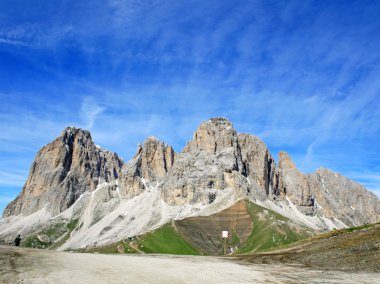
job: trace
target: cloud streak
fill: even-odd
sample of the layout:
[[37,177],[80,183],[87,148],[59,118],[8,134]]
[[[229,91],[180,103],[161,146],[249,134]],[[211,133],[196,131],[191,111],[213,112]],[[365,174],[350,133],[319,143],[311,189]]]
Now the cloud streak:
[[4,186],[17,186],[21,188],[24,183],[25,183],[27,175],[27,172],[21,171],[23,172],[16,172],[10,171],[4,172],[6,171],[1,171],[0,174],[0,184]]
[[100,115],[104,112],[105,108],[99,105],[95,99],[96,98],[90,97],[84,97],[81,104],[80,111],[80,115],[82,119],[85,128],[88,129],[92,129],[94,123],[99,115]]

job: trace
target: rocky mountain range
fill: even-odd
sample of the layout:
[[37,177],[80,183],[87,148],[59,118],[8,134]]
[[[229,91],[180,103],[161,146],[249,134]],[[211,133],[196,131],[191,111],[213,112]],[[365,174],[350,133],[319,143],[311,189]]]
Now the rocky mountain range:
[[31,166],[29,176],[18,197],[7,206],[0,222],[0,239],[10,239],[16,233],[31,234],[46,227],[76,220],[80,224],[59,249],[63,249],[102,245],[150,231],[161,226],[171,220],[179,220],[196,216],[207,216],[221,211],[245,199],[281,214],[302,225],[317,230],[347,227],[380,221],[380,202],[378,198],[359,184],[327,169],[321,168],[314,173],[304,174],[299,171],[288,154],[280,151],[277,163],[262,140],[250,134],[237,133],[231,122],[224,118],[212,118],[199,126],[194,135],[181,152],[176,153],[172,147],[151,136],[139,146],[134,157],[126,163],[116,154],[94,145],[89,131],[71,127],[66,128],[60,136],[40,150]]

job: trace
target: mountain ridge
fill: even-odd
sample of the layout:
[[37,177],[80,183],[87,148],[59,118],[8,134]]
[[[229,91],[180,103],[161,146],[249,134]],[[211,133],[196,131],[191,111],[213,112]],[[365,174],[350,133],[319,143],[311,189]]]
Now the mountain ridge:
[[[231,206],[240,200],[246,199],[277,212],[313,229],[320,230],[372,223],[380,220],[380,200],[362,186],[330,170],[320,169],[307,175],[299,171],[289,155],[280,151],[278,165],[263,141],[254,135],[238,133],[226,118],[211,118],[200,125],[189,142],[178,154],[172,147],[154,137],[149,137],[139,146],[133,158],[125,162],[114,153],[100,148],[94,144],[89,131],[68,127],[52,142],[41,148],[32,164],[29,176],[19,196],[7,206],[0,222],[0,238],[8,238],[17,232],[28,234],[58,220],[66,222],[75,218],[79,219],[79,228],[72,233],[72,237],[62,248],[105,244],[115,238],[123,238],[151,231],[171,220],[178,220],[193,216],[205,216],[216,213]],[[30,220],[32,215],[40,216],[26,226],[25,219]]]

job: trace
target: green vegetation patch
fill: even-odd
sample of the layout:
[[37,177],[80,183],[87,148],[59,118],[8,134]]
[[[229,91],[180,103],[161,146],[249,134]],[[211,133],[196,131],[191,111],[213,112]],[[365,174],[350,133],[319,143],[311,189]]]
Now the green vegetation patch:
[[[63,244],[70,236],[70,234],[74,229],[77,226],[78,220],[77,218],[69,223],[61,223],[55,224],[47,228],[46,228],[34,235],[29,236],[25,241],[23,241],[21,245],[25,247],[40,248],[44,249],[49,248],[56,248]],[[59,243],[61,245],[56,245]]]
[[128,243],[124,241],[120,241],[106,246],[89,248],[80,250],[78,250],[78,252],[97,253],[113,254],[120,253],[134,254],[138,252],[128,244]]
[[[343,229],[335,229],[331,231],[312,237],[311,240],[317,240],[328,239],[334,237],[336,237],[342,235],[349,234],[362,231],[364,230],[368,230],[380,225],[379,221],[378,223],[368,224],[360,226],[347,228]],[[367,234],[359,241],[365,241],[378,240],[377,236],[373,239],[371,234]],[[352,243],[342,242],[341,241],[340,246],[350,246],[351,244]],[[363,239],[363,238],[367,238],[368,240]],[[360,240],[356,240],[354,241],[358,241]]]
[[341,234],[350,233],[357,231],[368,229],[375,227],[375,226],[380,224],[380,223],[375,223],[373,224],[367,224],[362,226],[346,228],[344,229],[335,229],[327,233],[317,236],[317,238],[327,238],[339,235]]
[[96,253],[118,253],[118,248],[117,250],[118,244],[119,246],[121,242],[119,242],[107,246],[99,247],[95,247],[79,251],[81,252]]
[[58,248],[64,244],[70,237],[72,232],[78,225],[79,219],[73,219],[73,220],[66,224],[67,231],[65,235],[55,241],[49,248],[49,249],[53,250]]
[[253,225],[252,232],[248,239],[241,245],[235,253],[239,254],[271,250],[276,249],[297,241],[311,236],[310,230],[301,226],[291,225],[290,220],[284,216],[255,204],[248,202],[247,207],[249,213],[252,219]]
[[238,234],[237,235],[236,231],[232,231],[232,238],[228,240],[228,242],[229,246],[234,247],[232,246],[240,245],[241,243],[241,241]]
[[50,241],[46,242],[42,241],[36,236],[30,236],[24,242],[23,241],[21,245],[25,247],[38,248],[47,248],[51,243]]
[[176,231],[171,223],[169,223],[154,231],[141,236],[135,240],[138,246],[138,249],[146,253],[158,253],[167,254],[190,255],[199,255],[199,253],[181,236]]
[[79,252],[100,253],[127,253],[131,254],[140,253],[155,253],[166,254],[189,255],[198,255],[200,254],[182,237],[175,230],[171,223],[169,223],[154,231],[128,240],[120,241],[107,246],[90,248],[79,250]]

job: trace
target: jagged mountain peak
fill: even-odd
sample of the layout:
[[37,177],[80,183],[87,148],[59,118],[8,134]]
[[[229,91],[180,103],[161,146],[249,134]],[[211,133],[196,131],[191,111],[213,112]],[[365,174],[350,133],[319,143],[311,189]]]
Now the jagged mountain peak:
[[152,151],[150,150],[155,149],[158,147],[164,147],[167,145],[154,136],[149,136],[149,137],[145,139],[143,143],[138,145],[137,148],[136,154],[134,155],[134,159],[135,158],[140,155],[144,151]]
[[224,117],[213,117],[207,120],[202,123],[201,122],[201,127],[204,124],[213,124],[217,126],[221,125],[226,126],[231,126],[232,128],[232,123],[228,118]]
[[237,142],[237,131],[233,128],[233,124],[225,118],[219,117],[215,117],[217,118],[212,118],[200,124],[200,125],[194,134],[192,139],[186,146],[183,151],[184,152],[198,151],[201,150],[206,151],[210,153],[216,153],[221,151],[226,148],[235,146]]
[[280,151],[278,155],[279,157],[279,167],[282,168],[286,168],[297,169],[297,168],[294,162],[291,157],[288,153],[284,151]]
[[172,146],[162,141],[158,138],[154,136],[149,136],[149,137],[145,139],[143,143],[138,145],[136,153],[134,157],[134,158],[138,156],[143,151],[149,151],[153,150],[153,151],[159,147],[164,148],[172,148]]
[[69,126],[68,126],[61,132],[60,136],[56,138],[57,140],[61,139],[64,144],[69,146],[72,145],[75,139],[79,139],[82,143],[93,143],[90,131],[75,127]]
[[341,175],[327,168],[323,167],[319,167],[316,171],[316,173],[320,174],[321,175],[330,174],[339,175]]
[[60,137],[61,136],[63,136],[68,133],[69,134],[85,133],[86,135],[90,134],[90,131],[79,127],[73,126],[68,126],[66,127],[62,130]]
[[147,137],[143,143],[145,146],[145,144],[154,143],[161,143],[159,142],[164,143],[160,141],[157,137],[153,136],[149,136],[148,139]]
[[164,143],[154,136],[151,136],[146,139],[141,148],[139,152],[140,158],[141,156],[142,175],[149,181],[161,179],[166,176],[171,167],[174,162],[175,154],[174,150],[171,146]]
[[61,212],[71,206],[83,192],[94,190],[100,182],[106,182],[117,179],[123,162],[116,154],[100,148],[93,143],[90,132],[79,128],[71,127],[67,127],[62,131],[61,135],[50,143],[41,148],[31,166],[29,176],[19,196],[12,202],[8,205],[4,211],[4,216],[17,215],[21,213],[28,214],[35,212],[44,207],[53,214]]
[[172,148],[172,146],[162,141],[156,137],[154,136],[149,136],[143,143],[141,146],[142,149],[155,148],[159,147],[164,148]]
[[256,143],[264,145],[266,148],[265,142],[257,136],[249,133],[239,132],[238,134],[239,140],[242,139],[251,139],[255,141],[256,141]]
[[132,160],[128,162],[123,166],[119,180],[122,195],[131,198],[143,193],[152,183],[156,186],[165,178],[172,167],[175,160],[176,154],[173,148],[153,136],[151,136],[146,139],[142,145],[140,144],[135,155]]

